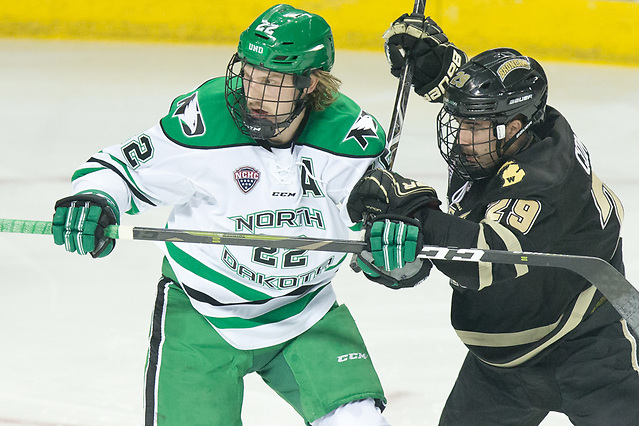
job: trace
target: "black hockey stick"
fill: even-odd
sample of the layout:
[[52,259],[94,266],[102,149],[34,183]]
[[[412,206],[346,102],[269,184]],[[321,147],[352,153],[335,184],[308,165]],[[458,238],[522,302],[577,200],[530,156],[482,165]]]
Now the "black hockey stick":
[[[443,247],[425,246],[418,257],[449,261],[481,262],[562,268],[573,272],[581,276],[598,288],[627,322],[632,329],[639,332],[639,291],[620,273],[608,263],[601,259],[583,256],[525,252],[514,252],[493,250],[447,248]],[[326,251],[358,254],[366,248],[366,242],[356,240],[332,240],[328,239],[232,233],[141,227],[119,226],[109,226],[107,230],[107,236],[117,239],[226,245]],[[51,222],[0,219],[0,232],[43,234],[51,234]]]
[[[388,131],[387,140],[389,144],[390,158],[388,168],[391,169],[394,163],[397,151],[402,130],[411,87],[414,68],[413,62],[407,55],[401,74],[395,100],[394,107]],[[413,13],[423,14],[425,9],[426,0],[415,0],[414,4]]]
[[[414,63],[407,54],[406,60],[402,69],[397,90],[386,142],[389,147],[389,158],[387,167],[390,171],[394,164],[401,135],[409,97],[414,69]],[[425,10],[426,0],[415,0],[413,9],[413,13],[418,13],[423,14]],[[351,257],[350,266],[356,273],[362,271],[357,262],[357,253]],[[366,222],[368,216],[364,215],[363,222]]]

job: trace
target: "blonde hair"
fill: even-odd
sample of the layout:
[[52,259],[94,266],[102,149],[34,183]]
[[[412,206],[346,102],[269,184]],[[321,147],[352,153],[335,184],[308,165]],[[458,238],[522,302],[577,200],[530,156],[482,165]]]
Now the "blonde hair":
[[341,80],[334,76],[329,72],[321,70],[315,70],[311,73],[318,79],[317,85],[314,91],[308,94],[309,100],[309,105],[312,110],[321,111],[329,107],[339,96],[339,87],[341,84]]

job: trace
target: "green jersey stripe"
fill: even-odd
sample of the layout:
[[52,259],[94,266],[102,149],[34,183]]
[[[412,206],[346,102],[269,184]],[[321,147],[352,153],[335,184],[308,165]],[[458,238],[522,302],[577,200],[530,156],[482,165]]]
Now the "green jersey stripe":
[[109,156],[113,162],[117,163],[122,169],[126,175],[130,184],[134,186],[138,191],[146,197],[149,195],[145,193],[136,182],[134,178],[130,172],[130,166],[118,158],[114,156],[109,154]]
[[325,285],[318,289],[291,303],[257,317],[248,319],[236,317],[224,318],[218,318],[206,316],[209,322],[215,327],[219,329],[242,329],[251,328],[264,325],[277,323],[297,315],[303,311],[311,302],[326,286]]
[[340,266],[341,264],[345,259],[348,255],[349,254],[345,254],[335,265],[329,266],[325,269],[328,271],[331,270]]
[[168,253],[172,259],[182,267],[207,280],[218,284],[245,300],[252,301],[271,299],[272,297],[266,294],[250,288],[210,268],[177,247],[174,243],[166,242]]

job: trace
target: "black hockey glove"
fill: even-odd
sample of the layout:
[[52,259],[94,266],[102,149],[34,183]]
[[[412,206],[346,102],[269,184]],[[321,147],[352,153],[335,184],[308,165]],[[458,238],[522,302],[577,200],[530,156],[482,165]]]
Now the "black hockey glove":
[[428,276],[433,265],[428,259],[418,259],[417,254],[422,250],[422,235],[419,221],[405,217],[394,215],[380,215],[371,223],[367,224],[366,233],[367,250],[360,253],[357,258],[357,264],[368,279],[393,289],[414,287]]
[[119,223],[119,213],[114,201],[106,198],[106,197],[90,193],[82,193],[63,198],[56,202],[52,230],[55,244],[64,245],[66,250],[70,252],[76,252],[81,255],[89,253],[95,258],[107,256],[113,249],[115,245],[115,240],[105,236],[105,230],[107,226]]
[[394,76],[399,77],[408,55],[414,60],[414,72],[412,83],[417,94],[432,102],[441,102],[443,94],[450,80],[461,66],[467,61],[466,54],[450,42],[439,26],[429,17],[419,14],[404,14],[394,22],[384,34],[386,56],[391,66],[391,72]]
[[394,172],[383,169],[375,169],[367,171],[354,187],[347,202],[347,209],[350,219],[354,222],[360,222],[365,215],[374,217],[383,214],[393,214],[410,218],[416,210],[426,208],[438,208],[441,204],[436,192],[432,187],[419,183],[411,179],[405,178]]

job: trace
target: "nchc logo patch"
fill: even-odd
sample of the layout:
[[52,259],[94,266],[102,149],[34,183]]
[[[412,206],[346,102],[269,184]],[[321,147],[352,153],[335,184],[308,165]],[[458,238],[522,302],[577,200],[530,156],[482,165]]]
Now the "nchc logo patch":
[[248,166],[244,166],[234,171],[234,178],[239,187],[244,193],[248,193],[256,184],[259,180],[260,176],[260,172],[253,168]]

